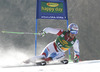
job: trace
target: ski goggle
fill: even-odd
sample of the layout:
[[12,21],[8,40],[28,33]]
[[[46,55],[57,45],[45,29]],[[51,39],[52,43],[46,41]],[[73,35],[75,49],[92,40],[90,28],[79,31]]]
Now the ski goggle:
[[78,31],[76,30],[72,31],[69,32],[72,34],[78,34]]

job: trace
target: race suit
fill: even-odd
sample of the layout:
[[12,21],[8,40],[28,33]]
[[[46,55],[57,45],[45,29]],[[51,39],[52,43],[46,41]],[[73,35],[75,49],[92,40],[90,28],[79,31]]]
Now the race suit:
[[60,59],[65,57],[65,50],[66,52],[69,48],[73,47],[74,51],[74,56],[79,56],[80,53],[79,48],[79,43],[78,39],[75,38],[77,37],[71,38],[69,37],[68,32],[61,29],[56,29],[48,27],[49,28],[45,28],[43,31],[46,33],[56,34],[57,36],[56,40],[48,44],[44,49],[41,54],[42,56],[43,54],[46,58],[51,57],[54,61],[56,59]]

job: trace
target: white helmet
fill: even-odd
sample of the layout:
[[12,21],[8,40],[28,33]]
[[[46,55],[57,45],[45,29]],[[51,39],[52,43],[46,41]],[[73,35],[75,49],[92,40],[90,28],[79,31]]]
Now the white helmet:
[[78,29],[79,31],[78,25],[74,23],[70,23],[72,24],[69,24],[68,29],[69,32],[70,30],[70,33],[74,34],[78,34]]

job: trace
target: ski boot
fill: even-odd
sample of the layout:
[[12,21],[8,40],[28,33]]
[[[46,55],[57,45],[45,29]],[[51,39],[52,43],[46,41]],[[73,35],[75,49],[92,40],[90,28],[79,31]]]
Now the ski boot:
[[68,64],[68,60],[61,60],[61,63],[66,64]]
[[42,66],[46,65],[46,61],[40,61],[42,62],[37,62],[36,65],[41,65]]

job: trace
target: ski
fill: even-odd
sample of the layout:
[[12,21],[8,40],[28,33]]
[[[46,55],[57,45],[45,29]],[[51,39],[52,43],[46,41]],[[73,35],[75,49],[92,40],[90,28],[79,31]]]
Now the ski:
[[68,64],[69,61],[67,60],[61,60],[61,63],[66,64]]
[[[50,64],[52,65],[50,62],[54,62],[52,61],[48,62],[44,61],[41,61],[34,63],[39,66],[51,65]],[[64,60],[62,60],[57,63],[59,64],[68,64],[70,62],[66,59]],[[54,64],[58,65],[57,64],[55,61],[53,65],[56,65]]]
[[55,62],[55,60],[53,61],[54,60],[48,61],[43,60],[44,57],[42,56],[36,56],[34,57],[33,57],[24,61],[25,64],[29,64],[32,63],[33,64],[42,66],[53,63],[57,63],[68,64],[69,60],[68,62],[68,59],[64,59],[56,60],[58,62]]

